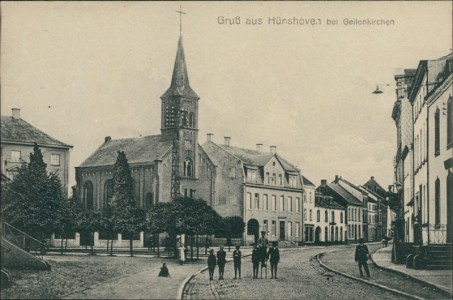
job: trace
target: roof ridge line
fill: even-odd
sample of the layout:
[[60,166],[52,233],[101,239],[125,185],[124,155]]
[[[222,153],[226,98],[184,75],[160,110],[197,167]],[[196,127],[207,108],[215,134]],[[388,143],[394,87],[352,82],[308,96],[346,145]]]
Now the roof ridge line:
[[[47,133],[23,119],[21,118],[15,119],[14,117],[10,116],[1,116],[1,118],[7,118],[10,120],[17,120],[22,122],[33,128],[35,130],[36,130],[45,136],[56,142],[60,144],[59,146],[65,146],[71,148],[73,148],[73,146],[69,144],[63,142]],[[18,141],[11,140],[11,141],[18,142]]]
[[208,141],[212,143],[224,151],[231,155],[237,159],[244,165],[244,162],[241,158],[237,157],[237,156],[226,149],[222,147],[218,144],[211,141]]

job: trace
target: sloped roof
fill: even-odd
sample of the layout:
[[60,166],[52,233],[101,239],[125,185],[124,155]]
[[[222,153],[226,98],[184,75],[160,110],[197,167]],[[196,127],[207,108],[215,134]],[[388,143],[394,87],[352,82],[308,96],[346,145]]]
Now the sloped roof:
[[339,185],[333,182],[334,183],[328,183],[327,186],[334,192],[339,196],[343,198],[348,204],[358,205],[362,205],[362,202],[357,198],[350,193],[342,187]]
[[36,143],[39,145],[52,146],[62,148],[72,148],[72,146],[64,143],[52,137],[20,118],[14,118],[11,116],[1,116],[1,142],[11,142],[28,144],[32,144]]
[[116,160],[118,151],[124,151],[128,160],[128,163],[142,163],[151,162],[155,160],[160,159],[172,148],[172,141],[161,142],[161,135],[153,135],[151,136],[147,136],[135,138],[131,138],[112,140],[107,141],[103,144],[89,157],[78,167],[87,167],[106,166],[113,165]]
[[364,186],[368,189],[367,187],[371,185],[372,186],[376,186],[382,190],[385,191],[385,189],[373,178],[375,177],[371,177],[363,186]]
[[[220,148],[236,157],[242,161],[246,165],[257,166],[262,167],[266,165],[275,154],[270,153],[266,153],[255,150],[248,149],[224,145],[217,144],[209,140],[205,145],[209,145],[209,143],[215,144]],[[298,172],[299,170],[293,165],[276,153],[275,155],[282,165],[286,171]],[[210,147],[208,151],[215,151],[215,147]]]
[[345,208],[335,201],[331,200],[324,196],[320,196],[322,197],[317,197],[315,200],[315,207],[322,207],[327,208],[338,209],[345,210],[343,209]]
[[315,185],[309,180],[305,177],[306,176],[300,175],[302,176],[303,184],[306,185],[314,186],[315,188]]
[[195,98],[199,99],[198,95],[194,92],[190,86],[189,81],[185,58],[184,50],[181,36],[178,42],[178,46],[172,77],[171,85],[167,90],[160,98],[168,98],[174,96],[179,96],[184,97]]
[[375,197],[379,199],[384,200],[384,197],[383,197],[370,189],[365,186],[361,186],[359,187],[368,193],[371,194]]
[[354,189],[359,190],[360,190],[359,187],[347,180],[342,178],[338,179],[341,181],[342,181]]

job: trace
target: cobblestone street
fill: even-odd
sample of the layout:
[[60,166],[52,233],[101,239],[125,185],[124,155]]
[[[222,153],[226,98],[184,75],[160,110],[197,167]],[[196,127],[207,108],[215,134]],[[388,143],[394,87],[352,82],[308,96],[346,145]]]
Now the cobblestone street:
[[[354,263],[354,246],[341,246],[337,247],[329,247],[318,249],[308,248],[283,251],[277,280],[265,279],[252,279],[252,266],[249,257],[244,258],[242,268],[242,280],[235,280],[232,263],[227,264],[225,272],[225,280],[220,281],[216,279],[210,282],[206,271],[198,275],[188,285],[185,298],[190,299],[212,299],[216,298],[227,299],[242,299],[246,298],[259,299],[340,299],[405,299],[405,297],[331,272],[322,267],[313,256],[319,253],[326,253],[323,257],[323,262],[330,267],[353,276],[359,276],[357,264]],[[402,290],[410,294],[429,299],[448,299],[442,294],[435,291],[429,286],[414,281],[404,276],[380,270],[374,267],[370,261],[371,282],[376,282],[394,289]],[[381,247],[379,244],[369,245],[371,252]]]

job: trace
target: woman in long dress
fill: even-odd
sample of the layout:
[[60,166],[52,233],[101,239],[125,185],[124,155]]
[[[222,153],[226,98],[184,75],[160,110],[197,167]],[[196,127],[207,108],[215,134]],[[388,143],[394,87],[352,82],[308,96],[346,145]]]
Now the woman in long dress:
[[184,244],[181,243],[178,249],[179,249],[179,256],[180,264],[183,265],[185,261],[185,249]]

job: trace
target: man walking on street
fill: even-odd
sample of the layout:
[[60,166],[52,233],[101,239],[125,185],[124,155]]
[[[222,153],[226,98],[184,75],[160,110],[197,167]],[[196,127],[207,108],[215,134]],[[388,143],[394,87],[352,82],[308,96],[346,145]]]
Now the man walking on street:
[[359,267],[360,276],[363,277],[362,265],[369,279],[370,275],[369,269],[367,263],[369,252],[368,248],[364,243],[363,239],[359,239],[359,245],[356,246],[355,257],[355,262],[357,262]]
[[223,280],[225,264],[226,264],[226,253],[223,249],[223,246],[220,246],[220,250],[217,253],[217,261],[219,269],[219,280]]
[[277,279],[277,271],[278,265],[280,258],[279,250],[277,246],[278,246],[278,242],[272,242],[272,248],[270,248],[267,254],[267,256],[269,259],[271,267],[271,279],[273,278]]
[[209,254],[207,262],[209,271],[209,280],[213,280],[214,272],[216,264],[216,258],[214,254],[214,250],[212,249],[210,250],[209,251],[210,254]]
[[240,247],[239,245],[236,246],[236,250],[233,253],[234,269],[235,275],[234,279],[237,279],[237,275],[239,275],[239,279],[241,279],[241,260],[242,254],[240,250],[239,251]]

